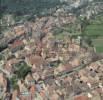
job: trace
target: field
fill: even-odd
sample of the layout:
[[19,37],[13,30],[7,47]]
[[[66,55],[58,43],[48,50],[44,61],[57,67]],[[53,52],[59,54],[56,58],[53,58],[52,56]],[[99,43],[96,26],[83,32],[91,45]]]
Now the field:
[[102,38],[98,37],[100,38],[94,39],[92,40],[93,44],[95,47],[97,52],[98,52],[102,53],[103,51],[103,36]]
[[90,25],[87,26],[84,33],[86,33],[84,34],[88,36],[92,39],[92,43],[96,49],[97,52],[102,53],[103,53],[103,15],[99,15],[101,16],[94,17],[96,18],[90,21]]
[[96,25],[88,25],[86,29],[85,34],[92,37],[99,36],[103,36],[103,24],[98,24],[100,25],[96,24],[98,25],[94,24]]

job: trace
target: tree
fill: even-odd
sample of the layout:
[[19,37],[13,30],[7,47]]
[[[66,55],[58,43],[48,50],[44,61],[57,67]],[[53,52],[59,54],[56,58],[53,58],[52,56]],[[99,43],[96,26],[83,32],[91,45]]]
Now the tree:
[[15,66],[16,72],[15,70],[15,75],[16,75],[18,79],[24,79],[26,75],[30,72],[31,72],[31,67],[26,64],[25,62],[22,62],[16,65]]
[[10,88],[12,88],[14,90],[18,88],[18,86],[17,81],[18,81],[15,75],[10,79],[10,86],[11,84]]
[[81,28],[82,34],[84,32],[86,27],[87,27],[88,24],[89,26],[89,19],[88,21],[86,17],[84,17],[81,21],[80,19],[81,23]]

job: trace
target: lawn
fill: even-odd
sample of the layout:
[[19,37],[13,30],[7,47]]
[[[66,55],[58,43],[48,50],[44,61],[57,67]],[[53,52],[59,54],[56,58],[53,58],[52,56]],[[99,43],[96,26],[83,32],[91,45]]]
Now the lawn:
[[103,53],[103,37],[100,38],[100,37],[96,39],[92,39],[92,42],[95,47],[97,52],[102,53]]

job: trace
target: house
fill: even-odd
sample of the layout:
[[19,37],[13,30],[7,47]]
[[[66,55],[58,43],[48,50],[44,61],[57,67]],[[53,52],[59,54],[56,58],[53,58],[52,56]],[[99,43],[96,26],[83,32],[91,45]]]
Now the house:
[[22,40],[16,40],[12,43],[14,44],[10,44],[9,47],[13,53],[17,51],[17,50],[21,50],[24,46],[24,44]]
[[73,68],[71,64],[67,63],[62,65],[61,63],[57,68],[54,69],[54,74],[62,73],[66,73],[65,74],[72,71]]
[[13,59],[7,60],[6,65],[7,66],[12,66],[14,64],[19,62],[20,61],[15,58],[11,58]]
[[68,48],[70,52],[74,52],[72,51],[76,52],[79,52],[80,50],[80,45],[74,44],[69,44],[69,48]]
[[73,68],[72,64],[68,63],[64,64],[64,71],[70,72],[74,69]]
[[35,65],[36,67],[39,66],[43,65],[45,62],[45,60],[40,56],[32,54],[32,55],[27,56],[25,60],[27,64],[32,66]]
[[55,92],[50,96],[50,100],[60,100],[60,99],[59,95]]
[[12,94],[12,100],[20,100],[20,98],[18,96],[19,92],[18,94],[18,90],[14,90]]
[[45,68],[42,72],[41,79],[45,79],[48,78],[48,77],[53,75],[54,73],[54,68],[50,68],[49,67]]
[[74,67],[76,67],[80,65],[81,63],[79,58],[76,58],[72,59],[69,63]]
[[5,92],[6,94],[7,86],[7,82],[6,78],[5,78],[3,73],[0,72],[0,97],[4,96]]
[[78,95],[80,96],[76,96],[75,95],[74,100],[91,100],[87,97],[89,96],[82,95]]
[[5,63],[4,68],[4,70],[7,71],[7,72],[10,76],[13,72],[13,64],[15,64],[19,62],[20,61],[14,58],[13,58],[9,60]]
[[25,50],[29,52],[33,52],[36,48],[36,46],[34,42],[33,42],[29,44],[27,44],[24,48]]
[[37,91],[36,90],[36,86],[34,85],[32,85],[29,90],[29,91],[31,95],[31,99],[29,100],[35,100]]
[[40,93],[40,95],[43,100],[46,99],[46,91],[45,90],[41,90]]
[[35,54],[39,56],[41,56],[42,50],[42,45],[41,45],[37,44],[39,45],[35,48]]
[[25,83],[29,86],[31,86],[35,84],[35,80],[33,78],[31,74],[28,74],[25,78]]
[[37,81],[40,79],[40,75],[36,72],[34,73],[32,73],[33,78],[36,82]]
[[20,50],[14,53],[15,56],[18,60],[18,58],[21,59],[25,59],[26,56],[32,54],[32,52],[28,52],[28,51],[24,49],[25,50]]
[[32,100],[28,98],[30,98],[30,93],[27,87],[22,80],[19,80],[18,83],[19,88],[20,92],[20,100]]
[[25,34],[25,29],[24,25],[22,25],[14,27],[14,31],[16,35],[21,35]]
[[63,72],[65,68],[64,67],[61,63],[57,68],[54,69],[54,75],[56,75],[60,72]]
[[94,69],[92,70],[97,70],[99,68],[100,64],[99,64],[95,62],[96,63],[91,63],[89,67],[90,68]]

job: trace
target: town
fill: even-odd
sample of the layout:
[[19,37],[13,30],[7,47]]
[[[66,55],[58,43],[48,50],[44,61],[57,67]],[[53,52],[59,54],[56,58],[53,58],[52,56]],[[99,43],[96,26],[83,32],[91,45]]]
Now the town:
[[[33,17],[28,20],[27,19],[23,21],[16,23],[11,14],[4,15],[3,19],[0,19],[1,26],[1,30],[2,34],[0,34],[0,100],[103,100],[103,52],[99,50],[94,45],[91,41],[95,41],[94,36],[97,36],[97,34],[92,37],[90,41],[88,34],[81,34],[86,32],[85,26],[89,25],[94,22],[90,19],[95,15],[100,13],[101,15],[103,8],[102,3],[98,3],[99,6],[95,6],[95,9],[90,8],[90,4],[87,8],[81,10],[79,17],[70,10],[70,7],[74,9],[80,9],[77,7],[82,6],[82,0],[71,0],[76,2],[70,5],[72,6],[58,7],[51,9],[49,9],[50,15],[36,16]],[[102,32],[98,38],[103,40]],[[62,2],[69,2],[69,0],[59,0]],[[89,0],[90,3],[94,0]],[[96,5],[93,3],[91,3],[91,5]],[[103,21],[103,15],[101,19]],[[90,9],[89,11],[86,9]],[[99,45],[101,44],[103,43],[99,43]],[[85,13],[83,12],[88,11]]]

